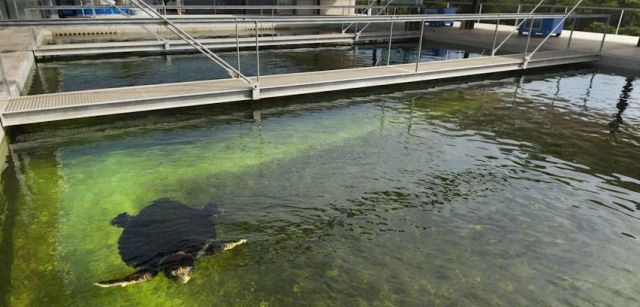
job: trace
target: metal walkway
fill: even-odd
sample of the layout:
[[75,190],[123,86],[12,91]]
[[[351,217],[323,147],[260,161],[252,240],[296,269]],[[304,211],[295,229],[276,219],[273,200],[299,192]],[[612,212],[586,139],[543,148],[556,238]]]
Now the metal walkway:
[[[71,56],[105,54],[141,52],[156,52],[193,50],[192,46],[181,40],[167,40],[168,45],[158,40],[152,41],[109,42],[93,43],[80,43],[38,46],[33,52],[36,57],[61,56]],[[300,35],[266,36],[259,37],[259,46],[275,46],[317,44],[353,44],[356,40],[363,41],[386,41],[390,35],[386,32],[363,33],[356,38],[356,33],[344,33]],[[235,37],[228,38],[202,39],[197,40],[208,49],[223,49],[255,47],[255,37],[240,37],[237,42]],[[394,34],[394,39],[398,40],[415,38],[419,37],[419,32],[399,32]]]
[[19,97],[2,102],[0,117],[4,126],[9,126],[79,118],[147,111],[227,102],[242,101],[368,87],[467,76],[569,64],[593,62],[598,60],[598,54],[571,50],[539,51],[524,65],[523,55],[519,54],[444,61],[349,69],[264,76],[260,76],[260,87],[258,92],[239,79],[228,79],[128,87]]

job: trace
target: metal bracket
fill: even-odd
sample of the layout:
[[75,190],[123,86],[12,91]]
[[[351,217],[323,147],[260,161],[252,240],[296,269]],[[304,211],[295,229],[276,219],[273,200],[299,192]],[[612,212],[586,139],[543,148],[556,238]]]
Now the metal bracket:
[[259,84],[254,84],[252,87],[252,99],[255,100],[259,100],[260,98],[260,89]]

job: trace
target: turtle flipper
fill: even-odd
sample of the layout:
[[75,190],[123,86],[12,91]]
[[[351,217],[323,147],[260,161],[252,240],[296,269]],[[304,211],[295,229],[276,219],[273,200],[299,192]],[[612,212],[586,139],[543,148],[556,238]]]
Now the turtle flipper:
[[226,242],[222,244],[222,249],[225,250],[229,250],[234,248],[238,246],[246,243],[247,241],[246,239],[242,239],[242,240],[230,242]]
[[97,282],[93,284],[96,286],[105,288],[119,286],[123,287],[134,284],[145,282],[152,279],[158,274],[157,271],[150,270],[144,269],[135,272],[123,278]]
[[246,243],[248,241],[245,239],[234,241],[230,241],[220,244],[215,242],[213,239],[208,239],[205,243],[199,252],[197,253],[195,258],[200,258],[200,257],[213,255],[223,251],[232,249],[238,246]]
[[124,228],[125,227],[129,224],[130,220],[132,217],[128,214],[125,212],[124,212],[120,214],[111,221],[111,225],[115,226],[116,227],[120,227]]

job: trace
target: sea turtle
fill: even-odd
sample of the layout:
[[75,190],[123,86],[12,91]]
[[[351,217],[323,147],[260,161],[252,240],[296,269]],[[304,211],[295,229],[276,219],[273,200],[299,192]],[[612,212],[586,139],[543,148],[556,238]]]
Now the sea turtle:
[[215,229],[210,217],[218,213],[217,205],[210,204],[200,209],[193,209],[173,200],[160,198],[141,210],[137,216],[131,216],[124,212],[111,221],[112,226],[125,228],[118,241],[119,252],[122,259],[126,264],[136,269],[135,272],[123,278],[98,282],[94,285],[101,287],[126,286],[147,281],[162,273],[168,278],[183,283],[189,282],[194,268],[194,260],[207,255],[212,255],[222,251],[231,249],[247,242],[243,240],[221,243],[215,241]]

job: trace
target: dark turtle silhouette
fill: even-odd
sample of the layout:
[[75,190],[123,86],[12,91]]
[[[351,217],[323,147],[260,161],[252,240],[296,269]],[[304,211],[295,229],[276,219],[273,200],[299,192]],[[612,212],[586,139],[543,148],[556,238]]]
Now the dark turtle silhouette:
[[137,216],[131,216],[126,213],[122,213],[112,220],[111,225],[118,227],[124,227],[123,232],[118,241],[119,252],[123,261],[137,271],[123,278],[98,282],[94,284],[101,287],[124,286],[148,281],[162,272],[167,278],[184,283],[189,281],[192,275],[194,267],[194,260],[204,256],[216,254],[222,251],[231,249],[246,242],[247,240],[219,243],[215,240],[215,231],[213,223],[210,217],[218,213],[217,205],[211,204],[199,209],[190,208],[176,201],[160,198],[141,210]]

